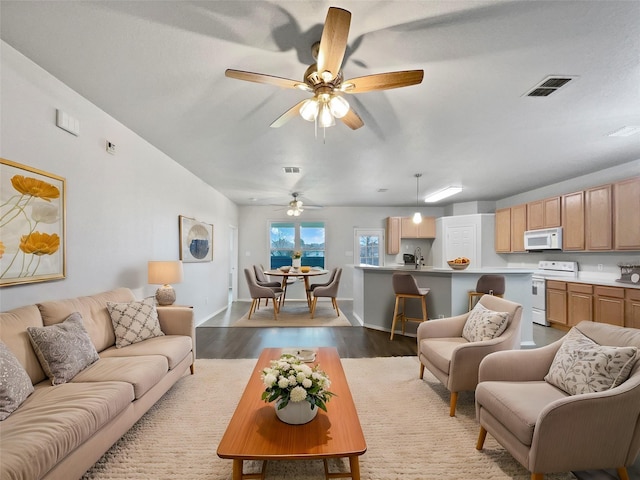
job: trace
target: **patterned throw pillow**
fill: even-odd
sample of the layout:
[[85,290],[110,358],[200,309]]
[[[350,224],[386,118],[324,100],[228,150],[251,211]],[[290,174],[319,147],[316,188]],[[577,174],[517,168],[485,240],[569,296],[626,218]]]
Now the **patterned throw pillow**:
[[0,343],[0,421],[5,419],[23,403],[30,394],[35,390],[28,374],[15,356],[2,341]]
[[478,302],[471,311],[463,328],[462,336],[470,342],[490,340],[499,336],[503,333],[507,326],[509,316],[509,312],[496,312],[488,309]]
[[576,328],[572,328],[564,338],[563,344],[557,352],[548,373],[543,379],[548,383],[553,385],[571,395],[604,391],[619,385],[627,379],[636,360],[637,354],[637,347],[625,347],[601,346],[583,334]]
[[116,339],[116,348],[121,348],[128,345],[140,342],[146,339],[165,335],[160,328],[154,297],[149,297],[137,302],[119,303],[107,302],[107,306],[112,322]]
[[74,312],[65,320],[58,324],[42,327],[27,327],[27,332],[35,352],[43,369],[54,385],[66,383],[81,371],[99,359],[98,354],[84,326],[80,313]]

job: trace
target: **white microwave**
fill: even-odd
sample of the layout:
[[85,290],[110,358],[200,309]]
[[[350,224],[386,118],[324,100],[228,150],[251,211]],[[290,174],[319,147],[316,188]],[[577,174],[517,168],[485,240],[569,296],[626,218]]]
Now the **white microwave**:
[[530,251],[553,250],[562,250],[562,227],[557,227],[548,229],[530,230],[525,232],[524,237],[525,250]]

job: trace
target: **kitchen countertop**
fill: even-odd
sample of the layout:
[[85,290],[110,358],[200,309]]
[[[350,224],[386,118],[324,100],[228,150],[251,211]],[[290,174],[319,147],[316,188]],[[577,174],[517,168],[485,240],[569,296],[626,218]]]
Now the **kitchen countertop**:
[[535,269],[521,268],[499,267],[492,267],[472,268],[471,266],[464,270],[454,270],[450,268],[438,268],[430,266],[424,266],[416,269],[414,265],[409,265],[397,264],[399,265],[381,266],[357,265],[352,265],[357,269],[377,271],[401,271],[419,273],[459,274],[532,274]]
[[583,273],[579,273],[579,277],[546,277],[547,280],[551,280],[562,281],[570,283],[578,283],[591,284],[601,286],[605,286],[627,288],[640,289],[640,284],[616,281],[615,277],[608,277],[595,274]]

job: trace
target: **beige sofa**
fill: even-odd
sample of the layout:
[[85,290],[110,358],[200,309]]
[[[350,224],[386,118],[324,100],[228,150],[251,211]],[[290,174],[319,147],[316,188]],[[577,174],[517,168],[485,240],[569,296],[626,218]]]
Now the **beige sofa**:
[[[3,480],[24,479],[78,479],[88,469],[190,369],[192,374],[195,356],[195,333],[193,311],[187,307],[157,307],[158,322],[164,334],[119,348],[115,347],[116,337],[106,302],[125,303],[137,300],[128,288],[119,289],[90,296],[31,305],[0,313],[0,339],[25,369],[35,389],[19,407],[0,423],[0,476]],[[79,312],[91,342],[100,358],[65,383],[53,385],[43,369],[27,332],[27,327],[42,327],[61,323],[75,312]]]

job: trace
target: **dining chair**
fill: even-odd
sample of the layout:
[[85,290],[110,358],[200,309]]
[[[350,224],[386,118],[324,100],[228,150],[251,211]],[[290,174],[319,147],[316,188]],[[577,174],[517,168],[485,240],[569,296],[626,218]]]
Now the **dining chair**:
[[315,314],[317,299],[320,297],[327,297],[331,298],[333,308],[334,308],[338,317],[340,314],[336,298],[338,293],[342,269],[343,268],[337,268],[333,280],[330,284],[323,286],[317,286],[313,291],[313,300],[311,304],[311,318],[313,319]]
[[252,300],[252,302],[248,316],[249,320],[252,314],[254,313],[262,298],[271,299],[273,300],[274,319],[277,320],[277,316],[279,309],[280,300],[283,294],[282,290],[276,291],[272,288],[258,285],[254,276],[249,269],[245,268],[244,271],[247,282]]
[[[253,265],[254,273],[255,273],[256,283],[260,286],[271,288],[277,291],[277,290],[282,291],[282,284],[278,281],[271,281],[265,276],[264,272],[264,268],[262,265],[258,266],[259,265]],[[268,297],[266,300],[265,306],[269,305],[268,304]]]
[[306,291],[307,301],[309,305],[311,305],[312,299],[312,293],[315,288],[320,287],[326,287],[332,283],[336,275],[338,267],[334,267],[331,271],[328,281],[321,283],[314,283],[310,284],[308,289]]

